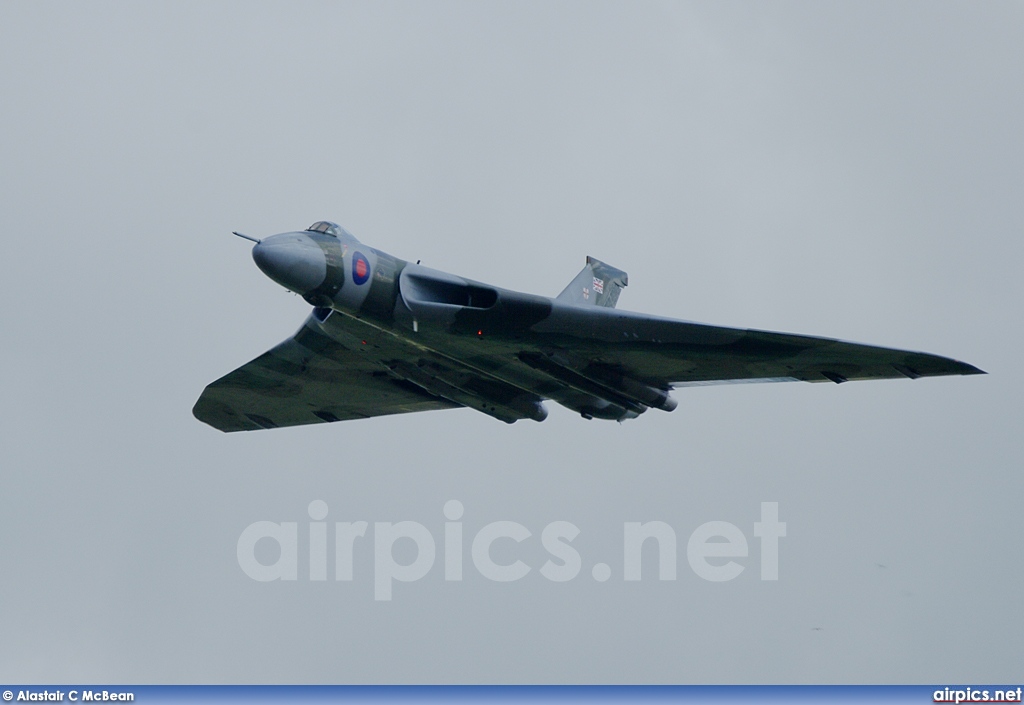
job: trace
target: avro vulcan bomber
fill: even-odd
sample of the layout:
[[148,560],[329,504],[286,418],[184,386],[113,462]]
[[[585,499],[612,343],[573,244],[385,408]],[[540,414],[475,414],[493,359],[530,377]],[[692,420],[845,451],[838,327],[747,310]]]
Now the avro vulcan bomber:
[[686,386],[742,382],[796,381],[841,383],[857,380],[983,374],[973,365],[934,355],[784,333],[727,328],[624,311],[614,308],[627,281],[626,273],[588,256],[585,267],[555,299],[508,290],[401,260],[363,244],[340,226],[323,220],[304,231],[288,232],[255,241],[251,256],[270,279],[301,296],[314,308],[295,336],[207,386],[192,411],[198,419],[224,432],[324,423],[409,412],[468,407],[510,424],[523,418],[542,422],[548,414],[543,402],[549,399],[590,419],[627,420],[653,409],[672,411],[677,404],[670,392]]

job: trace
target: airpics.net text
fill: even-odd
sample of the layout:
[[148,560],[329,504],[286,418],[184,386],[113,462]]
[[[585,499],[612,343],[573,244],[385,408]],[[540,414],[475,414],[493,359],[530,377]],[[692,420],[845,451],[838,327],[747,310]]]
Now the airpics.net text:
[[[435,564],[438,549],[433,535],[425,525],[414,521],[374,522],[372,531],[374,600],[391,601],[395,582],[411,583],[427,576]],[[299,522],[256,521],[243,530],[237,541],[237,561],[244,574],[259,582],[298,580],[300,559]],[[747,567],[736,560],[749,558],[748,538],[737,525],[724,521],[709,521],[697,527],[688,538],[685,551],[688,564],[697,577],[713,582],[727,582],[739,576]],[[626,581],[642,580],[642,546],[650,539],[657,545],[658,580],[675,580],[677,575],[677,538],[675,530],[663,521],[623,522],[622,578]],[[482,577],[495,582],[512,582],[525,577],[534,569],[521,559],[500,563],[492,557],[491,546],[500,539],[509,539],[518,544],[534,536],[526,526],[510,520],[490,522],[478,530],[469,543],[472,565]],[[540,533],[540,543],[550,557],[537,569],[540,575],[551,582],[567,582],[579,576],[584,562],[572,542],[580,535],[580,529],[569,521],[555,521],[547,524]],[[786,536],[786,523],[779,521],[778,502],[761,502],[760,520],[753,523],[752,533],[760,549],[760,580],[775,581],[779,576],[779,539]],[[453,499],[445,503],[442,548],[445,581],[463,581],[465,547],[462,503]],[[325,582],[328,578],[328,504],[316,499],[308,505],[308,580]],[[334,523],[333,578],[337,581],[353,581],[354,559],[358,539],[368,541],[369,521],[340,521]],[[274,563],[263,563],[257,556],[257,543],[270,541],[280,550]],[[415,558],[402,564],[395,557],[395,544],[404,539],[415,545]],[[612,568],[604,562],[593,565],[590,573],[597,582],[606,582],[612,575]]]

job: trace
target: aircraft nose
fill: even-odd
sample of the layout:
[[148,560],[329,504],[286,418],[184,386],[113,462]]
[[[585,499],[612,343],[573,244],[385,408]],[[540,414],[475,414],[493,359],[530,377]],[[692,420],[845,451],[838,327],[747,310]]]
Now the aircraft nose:
[[310,237],[296,233],[277,235],[264,239],[253,247],[252,254],[254,261],[263,273],[276,282],[293,292],[304,295],[320,286],[325,281],[327,273],[327,261],[323,251]]

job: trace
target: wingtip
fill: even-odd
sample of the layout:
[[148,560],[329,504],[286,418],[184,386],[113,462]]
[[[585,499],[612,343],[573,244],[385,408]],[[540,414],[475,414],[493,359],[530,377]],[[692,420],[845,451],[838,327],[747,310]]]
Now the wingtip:
[[946,374],[973,375],[981,375],[988,374],[987,372],[971,364],[957,360],[951,360],[952,365],[950,371]]
[[207,396],[209,388],[209,385],[192,408],[192,414],[194,418],[206,425],[220,432],[227,433],[239,430],[249,430],[243,427],[234,427],[229,424],[224,423],[225,417],[222,410],[225,405],[221,404],[221,409],[218,409],[217,403],[213,401]]

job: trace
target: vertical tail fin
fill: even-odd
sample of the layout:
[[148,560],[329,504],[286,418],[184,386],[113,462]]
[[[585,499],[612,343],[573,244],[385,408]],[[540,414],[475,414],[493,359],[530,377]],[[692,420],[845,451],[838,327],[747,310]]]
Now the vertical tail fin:
[[556,298],[566,303],[581,306],[602,306],[614,309],[621,291],[628,283],[628,274],[589,256],[586,259],[586,266]]

